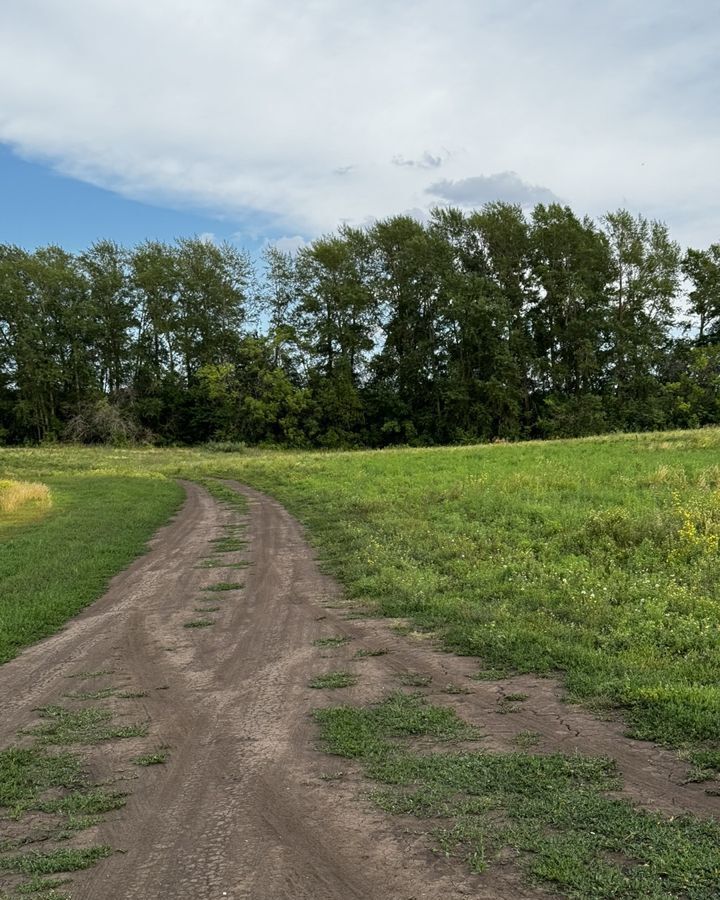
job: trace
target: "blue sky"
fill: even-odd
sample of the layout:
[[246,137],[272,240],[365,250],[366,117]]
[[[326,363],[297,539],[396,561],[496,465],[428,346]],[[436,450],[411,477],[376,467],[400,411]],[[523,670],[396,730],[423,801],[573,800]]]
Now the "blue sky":
[[69,0],[4,0],[0,6],[0,240],[31,246],[54,241],[73,249],[103,236],[126,242],[207,233],[254,249],[271,240],[289,249],[346,221],[357,226],[394,213],[426,214],[432,205],[450,203],[469,208],[495,198],[524,204],[557,199],[595,217],[619,207],[666,221],[681,244],[702,247],[720,240],[720,116],[720,16],[706,0],[516,0],[363,0],[274,0]]
[[[127,246],[148,239],[171,241],[178,237],[212,233],[218,240],[233,240],[238,225],[192,211],[157,206],[132,200],[111,191],[59,174],[49,167],[21,159],[6,146],[0,146],[0,196],[2,200],[2,213],[0,217],[0,243],[18,244],[29,249],[48,244],[57,244],[71,250],[81,250],[96,240],[107,237]],[[257,247],[265,240],[255,238],[248,232],[242,241],[250,250]]]

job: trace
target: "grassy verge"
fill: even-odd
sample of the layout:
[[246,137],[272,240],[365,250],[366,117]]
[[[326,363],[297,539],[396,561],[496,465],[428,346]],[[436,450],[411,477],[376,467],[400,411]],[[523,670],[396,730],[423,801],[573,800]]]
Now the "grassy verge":
[[[322,743],[329,752],[359,762],[366,777],[379,785],[369,796],[374,803],[391,814],[413,816],[423,822],[438,852],[463,858],[475,872],[483,872],[501,859],[513,858],[529,878],[579,900],[606,900],[610,898],[669,900],[681,897],[696,900],[715,900],[720,882],[720,826],[684,817],[669,819],[639,810],[607,795],[620,785],[613,761],[597,757],[452,750],[452,742],[479,737],[450,710],[428,705],[423,698],[396,694],[377,705],[361,708],[344,706],[317,710],[314,715],[320,725]],[[446,749],[437,751],[437,742],[445,742]]]
[[173,481],[162,478],[96,477],[65,477],[52,475],[44,480],[52,490],[53,506],[42,519],[22,522],[0,530],[0,663],[9,660],[23,647],[58,630],[66,620],[100,595],[110,578],[133,560],[141,551],[155,529],[165,522],[181,501],[182,491]]
[[635,736],[712,753],[720,748],[720,431],[704,431],[511,446],[348,454],[268,455],[226,461],[242,479],[275,495],[306,523],[329,569],[345,584],[351,596],[389,616],[407,617],[440,635],[450,650],[479,657],[484,667],[495,672],[563,673],[570,695],[600,710],[621,709]]

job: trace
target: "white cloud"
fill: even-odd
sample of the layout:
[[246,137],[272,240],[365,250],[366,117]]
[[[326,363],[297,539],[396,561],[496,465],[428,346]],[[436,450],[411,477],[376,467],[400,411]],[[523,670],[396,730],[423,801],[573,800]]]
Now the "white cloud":
[[434,183],[427,188],[426,193],[458,206],[477,207],[489,202],[499,200],[528,207],[541,203],[545,204],[559,202],[559,198],[547,188],[526,183],[514,172],[502,172],[488,176],[474,176],[454,181],[444,180]]
[[401,167],[414,167],[428,169],[432,169],[439,168],[443,163],[443,157],[440,155],[434,155],[427,151],[418,159],[407,159],[401,155],[397,155],[391,160],[392,164]]
[[284,236],[268,242],[278,250],[285,253],[289,253],[294,256],[299,250],[308,245],[308,241],[300,235]]
[[440,160],[445,182],[458,184],[484,173],[517,172],[520,181],[546,187],[582,212],[600,213],[618,205],[666,218],[679,236],[701,243],[720,238],[720,183],[715,176],[720,150],[720,122],[714,112],[720,90],[717,55],[720,26],[704,0],[643,0],[582,5],[573,0],[523,0],[515,5],[497,0],[418,0],[411,8],[400,0],[310,0],[306,2],[247,0],[5,0],[0,6],[0,138],[24,155],[48,161],[60,171],[135,198],[208,210],[261,233],[314,234],[334,228],[341,219],[356,223],[406,209],[429,207],[434,161]]

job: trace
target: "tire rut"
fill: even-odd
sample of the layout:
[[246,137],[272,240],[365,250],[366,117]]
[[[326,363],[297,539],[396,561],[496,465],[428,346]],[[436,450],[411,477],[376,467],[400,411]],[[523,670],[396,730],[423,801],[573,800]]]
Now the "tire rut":
[[[184,483],[188,499],[173,521],[155,536],[146,555],[113,579],[106,594],[58,633],[25,651],[0,671],[6,702],[0,736],[4,745],[16,742],[16,731],[34,721],[34,707],[62,702],[62,695],[77,685],[68,676],[111,669],[111,674],[92,679],[92,688],[111,686],[148,693],[135,701],[103,700],[117,715],[148,721],[150,737],[95,746],[88,749],[92,771],[114,781],[133,779],[127,804],[82,837],[121,850],[87,871],[73,875],[73,900],[130,900],[230,898],[234,900],[334,900],[360,898],[427,900],[467,896],[476,878],[458,873],[450,863],[432,857],[422,840],[362,802],[343,803],[320,776],[328,769],[327,757],[314,748],[315,728],[308,713],[320,698],[306,684],[322,662],[311,642],[320,635],[318,605],[340,595],[336,585],[320,573],[298,524],[274,501],[247,490],[249,547],[226,556],[229,563],[247,557],[247,569],[197,568],[212,551],[211,541],[243,517],[221,505],[196,484]],[[168,745],[170,756],[166,765],[137,770],[128,763],[133,754]],[[201,598],[220,606],[211,628],[183,628]],[[243,589],[202,595],[202,588],[226,579],[244,581]]]

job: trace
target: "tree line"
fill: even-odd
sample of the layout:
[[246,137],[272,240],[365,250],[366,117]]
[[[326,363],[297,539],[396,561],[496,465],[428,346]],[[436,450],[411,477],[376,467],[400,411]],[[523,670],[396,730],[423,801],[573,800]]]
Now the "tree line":
[[683,252],[663,224],[621,210],[594,221],[558,204],[538,205],[528,215],[518,206],[497,202],[471,212],[450,208],[435,209],[425,223],[401,214],[360,229],[346,226],[290,254],[269,247],[259,261],[231,244],[218,245],[196,238],[167,243],[149,241],[129,249],[103,240],[77,254],[52,245],[32,251],[0,244],[0,442],[17,443],[49,440],[182,442],[233,441],[299,447],[375,446],[574,436],[610,431],[691,427],[720,422],[720,244]]

